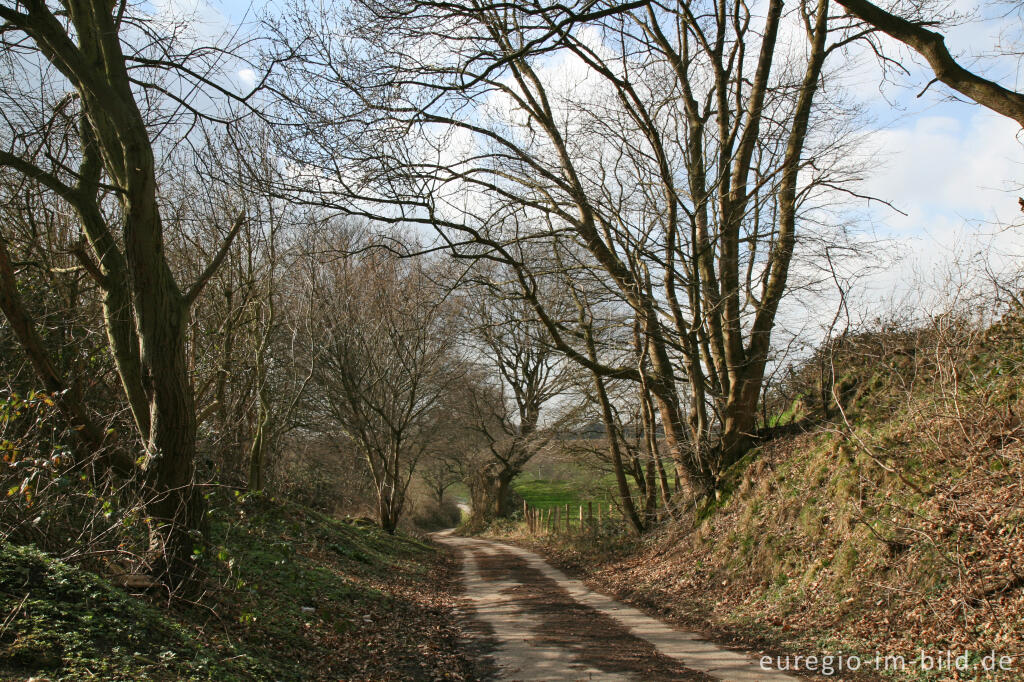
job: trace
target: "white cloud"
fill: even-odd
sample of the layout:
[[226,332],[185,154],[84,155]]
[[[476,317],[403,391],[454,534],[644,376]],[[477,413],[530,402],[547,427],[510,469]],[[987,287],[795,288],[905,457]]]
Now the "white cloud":
[[[875,271],[855,286],[855,316],[891,309],[894,301],[916,299],[923,308],[936,299],[936,283],[957,269],[973,254],[988,253],[994,270],[1024,269],[1024,220],[1016,199],[1024,193],[1024,136],[1018,124],[968,101],[951,101],[952,91],[940,83],[928,85],[934,76],[922,58],[896,41],[880,36],[885,54],[903,65],[910,73],[889,69],[887,82],[875,55],[863,44],[851,45],[837,61],[836,77],[856,101],[864,102],[881,126],[869,136],[864,152],[879,160],[860,188],[860,192],[890,201],[907,216],[875,204],[866,210],[870,231],[885,239],[883,247],[851,266],[879,264]],[[965,66],[1010,88],[1022,88],[1020,57],[997,52],[1020,42],[1022,26],[1019,15],[999,7],[978,6],[975,0],[954,0],[949,9],[976,19],[942,30],[951,53]]]
[[903,127],[878,131],[870,137],[869,144],[883,162],[864,183],[863,192],[892,202],[908,215],[902,216],[890,211],[880,212],[879,216],[892,233],[903,235],[932,231],[939,224],[951,221],[955,224],[996,222],[1009,224],[1019,213],[1017,202],[1017,187],[1024,178],[1024,148],[1017,138],[1020,127],[1013,121],[982,109],[978,109],[966,121],[944,116],[924,115],[910,121]]
[[[869,137],[869,151],[876,154],[880,160],[859,191],[891,202],[906,215],[875,204],[866,212],[882,242],[843,264],[847,272],[865,271],[870,273],[854,281],[847,300],[853,324],[900,311],[918,315],[940,310],[960,283],[983,285],[981,253],[994,272],[1020,271],[1024,266],[1024,220],[1017,201],[1024,181],[1024,145],[1019,141],[1020,129],[1015,122],[978,107],[963,117],[923,114],[905,120],[904,126],[878,131]],[[820,328],[828,327],[837,299],[834,292],[805,309]],[[799,304],[786,311],[789,316],[797,315]]]
[[[969,104],[954,104],[942,106],[940,115],[922,105],[916,115],[903,116],[902,125],[879,130],[867,137],[864,154],[879,159],[857,191],[890,202],[905,215],[876,203],[861,206],[863,234],[853,237],[865,245],[865,251],[840,263],[842,273],[866,273],[846,282],[851,323],[859,323],[899,311],[920,315],[943,308],[959,281],[983,286],[981,253],[995,273],[1024,270],[1024,220],[1017,197],[1024,194],[1024,145],[1020,128],[1014,121]],[[839,300],[835,291],[805,300],[790,300],[781,312],[781,324],[791,329],[803,329],[810,339],[830,324]]]

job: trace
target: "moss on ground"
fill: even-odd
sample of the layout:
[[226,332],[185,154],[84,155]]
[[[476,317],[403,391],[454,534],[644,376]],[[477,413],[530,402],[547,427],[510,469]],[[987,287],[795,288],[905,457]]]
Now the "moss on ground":
[[0,549],[0,679],[218,680],[461,679],[471,675],[472,663],[462,654],[444,589],[453,567],[449,559],[421,540],[384,533],[377,526],[348,523],[290,503],[250,496],[212,496],[210,547],[205,549],[203,596],[195,602],[174,601],[169,608],[159,594],[130,595],[101,576],[62,562],[31,547],[7,545]]
[[7,678],[42,677],[56,679],[96,678],[112,680],[249,679],[273,676],[273,670],[256,657],[240,649],[211,650],[195,634],[168,616],[165,611],[125,593],[97,575],[69,565],[28,546],[6,545],[0,551],[0,611],[5,617],[0,643],[0,674]]

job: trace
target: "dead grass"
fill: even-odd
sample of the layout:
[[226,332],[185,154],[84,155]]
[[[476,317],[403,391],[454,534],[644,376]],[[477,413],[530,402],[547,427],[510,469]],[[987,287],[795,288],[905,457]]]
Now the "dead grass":
[[[846,395],[841,414],[805,433],[768,442],[729,475],[737,484],[714,506],[622,552],[596,552],[582,544],[545,548],[563,565],[580,570],[613,593],[656,608],[693,627],[709,628],[752,644],[795,653],[857,652],[905,655],[909,660],[923,651],[973,651],[976,659],[991,650],[1014,657],[1014,672],[997,679],[1024,679],[1024,423],[1022,323],[1009,319],[983,333],[919,333],[894,339],[861,339],[857,352],[835,358]],[[936,678],[907,670],[899,679],[962,679],[949,672]]]

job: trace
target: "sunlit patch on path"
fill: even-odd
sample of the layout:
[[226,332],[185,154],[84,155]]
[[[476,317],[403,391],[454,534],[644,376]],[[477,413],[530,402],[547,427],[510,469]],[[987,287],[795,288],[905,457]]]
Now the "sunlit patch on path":
[[570,579],[535,554],[516,547],[478,539],[438,534],[435,539],[455,549],[461,556],[466,597],[472,617],[484,624],[499,644],[492,653],[504,679],[525,680],[728,680],[732,682],[797,679],[775,671],[764,671],[754,658],[724,649],[693,634],[673,628],[637,610],[590,590],[578,580]]

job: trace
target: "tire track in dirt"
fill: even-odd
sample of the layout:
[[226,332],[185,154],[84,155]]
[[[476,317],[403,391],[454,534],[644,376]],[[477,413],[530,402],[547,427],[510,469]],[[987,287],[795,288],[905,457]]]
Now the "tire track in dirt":
[[637,637],[611,616],[578,602],[559,584],[528,565],[523,559],[506,552],[486,554],[472,550],[476,556],[478,568],[485,580],[500,580],[513,583],[500,590],[522,613],[536,617],[533,622],[541,625],[534,628],[529,644],[540,649],[556,648],[568,651],[576,665],[585,669],[617,674],[628,678],[635,675],[652,682],[668,682],[674,680],[711,680],[709,676],[690,670],[678,661],[662,654],[649,641]]
[[779,672],[762,670],[755,660],[700,639],[697,635],[678,630],[625,605],[590,590],[545,563],[539,556],[520,548],[474,538],[463,538],[446,533],[434,535],[437,540],[453,549],[461,556],[467,613],[493,640],[491,653],[498,670],[497,678],[507,680],[707,680],[722,679],[734,682],[797,680]]

